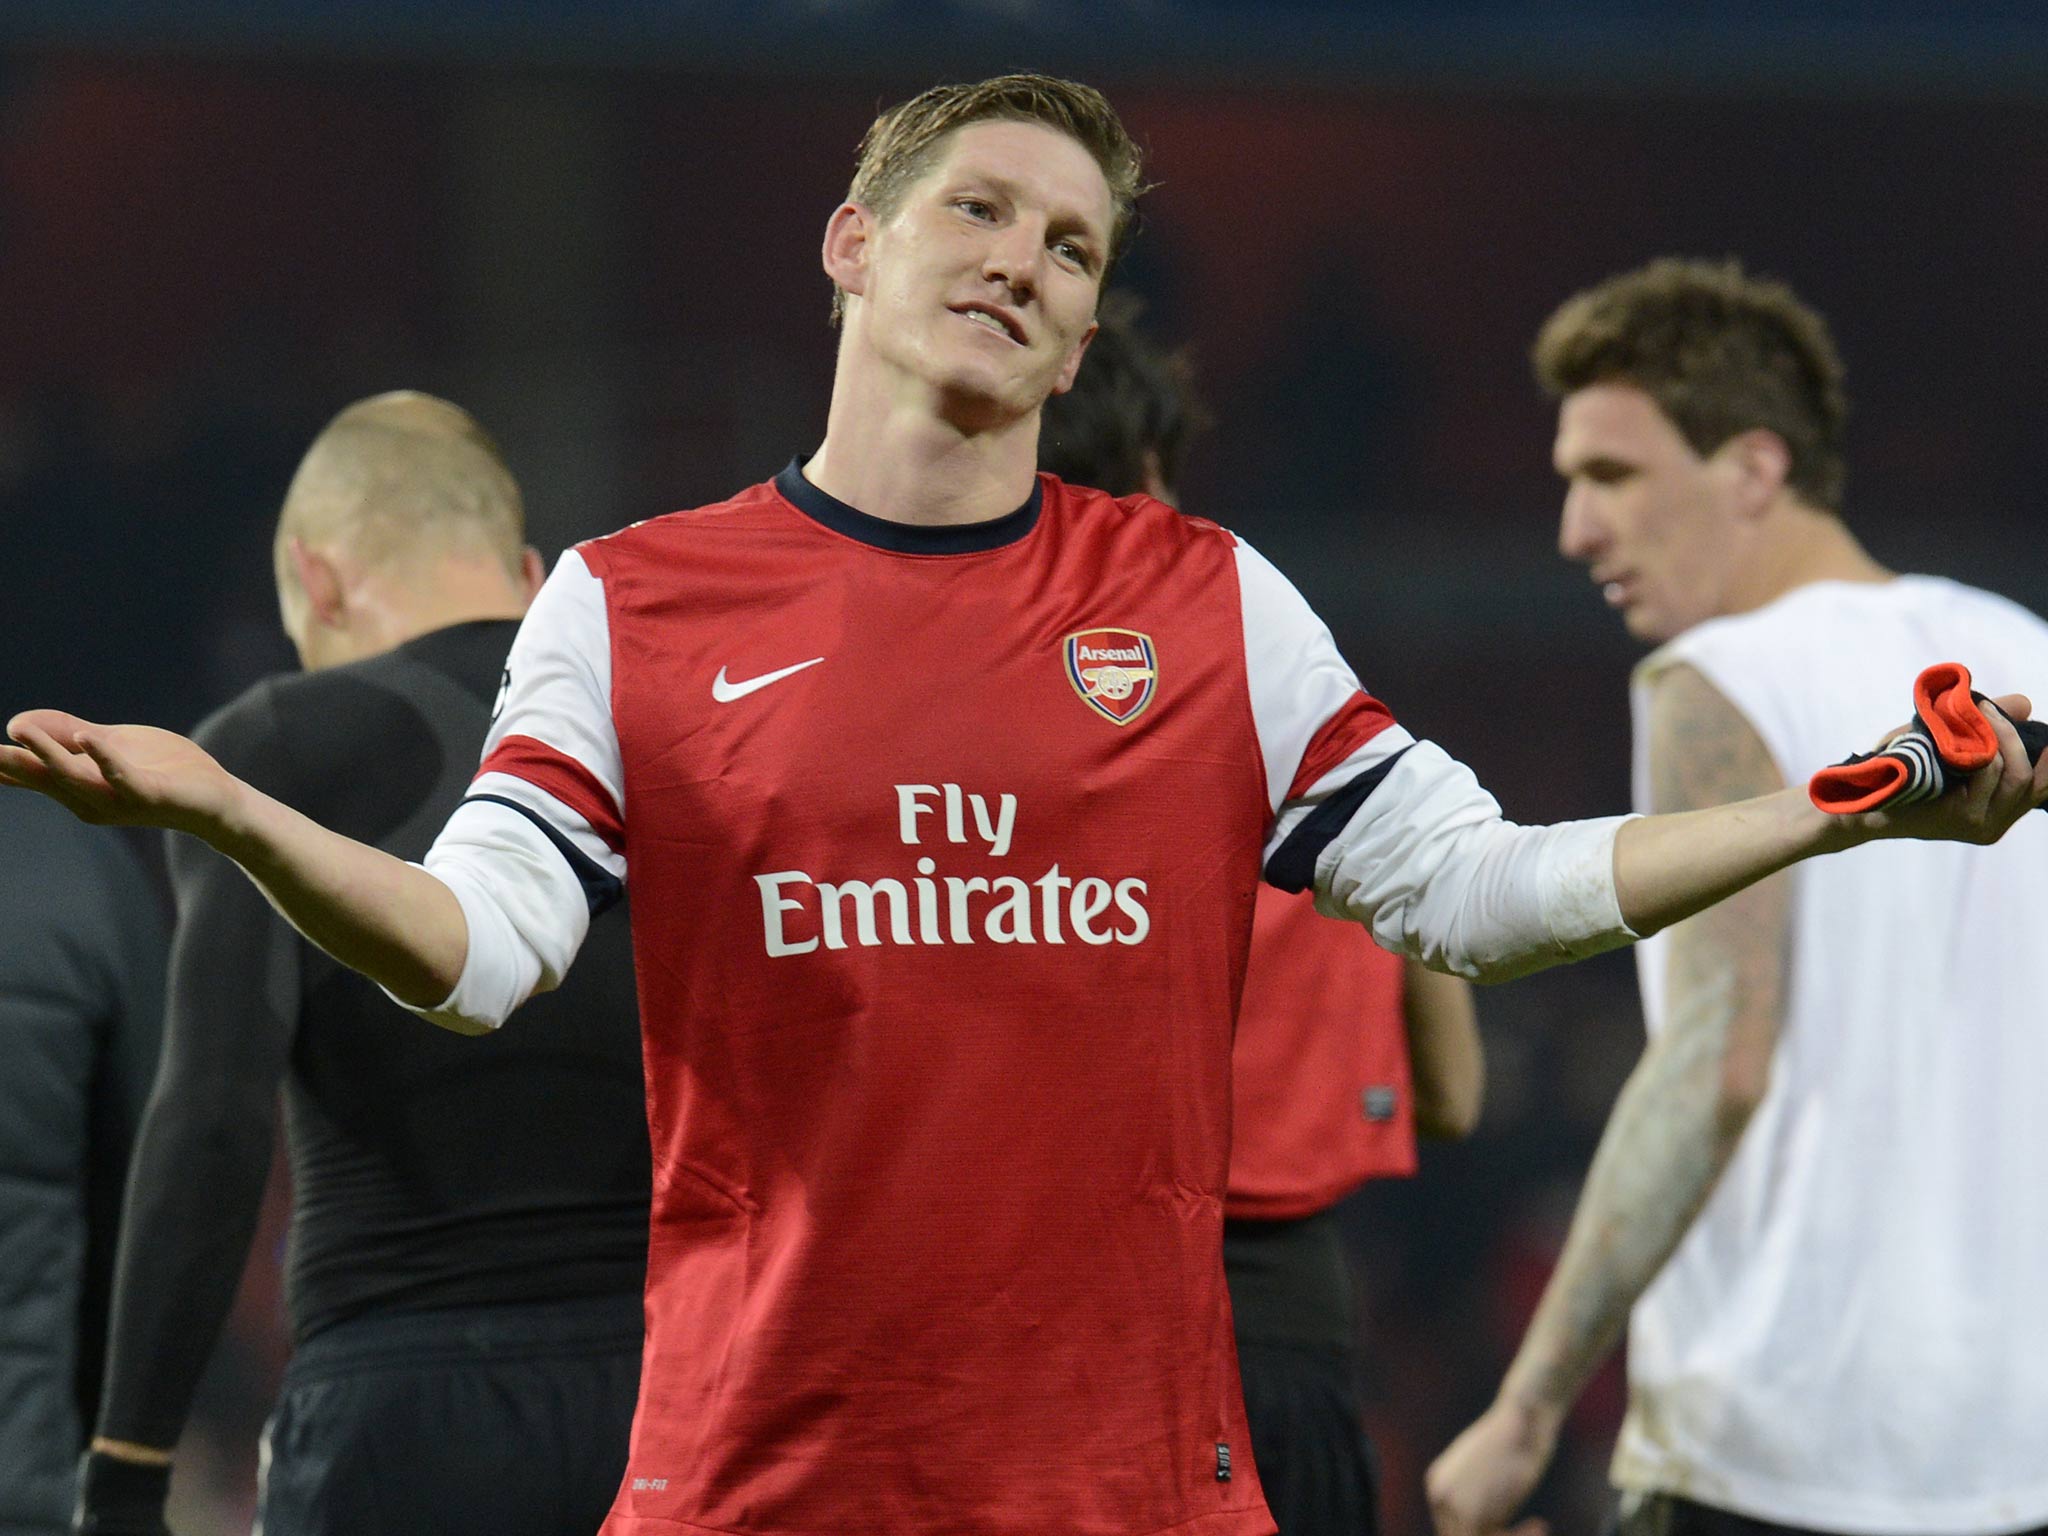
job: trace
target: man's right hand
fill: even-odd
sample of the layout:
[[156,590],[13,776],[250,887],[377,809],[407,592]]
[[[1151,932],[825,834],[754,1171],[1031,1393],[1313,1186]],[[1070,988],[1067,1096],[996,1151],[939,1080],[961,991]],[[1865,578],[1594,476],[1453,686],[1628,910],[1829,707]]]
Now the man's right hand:
[[80,1459],[76,1499],[71,1526],[72,1536],[171,1536],[164,1514],[171,1472],[168,1458],[160,1462],[142,1462],[96,1449],[89,1451]]
[[[7,725],[14,745],[0,744],[0,783],[41,791],[88,822],[153,826],[193,834],[242,866],[276,908],[311,942],[413,1006],[430,1009],[447,1000],[463,973],[468,949],[468,923],[456,895],[437,877],[379,849],[327,830],[233,775],[199,745],[174,733],[143,725],[101,726],[58,711],[36,710],[17,715]],[[464,1020],[447,1026],[477,1033],[488,1027]]]
[[12,745],[0,743],[0,783],[41,791],[90,823],[155,826],[206,836],[224,826],[240,784],[207,753],[185,737],[154,727],[134,725],[101,726],[57,710],[29,710],[10,719],[7,730]]
[[1425,1485],[1436,1536],[1547,1536],[1548,1523],[1534,1516],[1510,1527],[1509,1522],[1534,1491],[1551,1459],[1560,1425],[1559,1415],[1535,1411],[1503,1396],[1449,1445],[1426,1470]]

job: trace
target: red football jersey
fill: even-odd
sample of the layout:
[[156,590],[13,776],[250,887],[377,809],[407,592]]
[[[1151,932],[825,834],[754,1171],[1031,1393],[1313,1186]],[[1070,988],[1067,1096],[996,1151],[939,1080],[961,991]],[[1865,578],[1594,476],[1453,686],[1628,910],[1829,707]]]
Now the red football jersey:
[[[963,528],[911,528],[870,518],[823,495],[791,469],[723,504],[636,525],[567,554],[523,627],[473,803],[450,826],[485,842],[540,828],[513,860],[568,859],[592,900],[630,874],[655,1173],[644,1373],[629,1466],[606,1536],[670,1536],[680,1528],[806,1536],[854,1532],[1125,1536],[1168,1530],[1248,1536],[1271,1531],[1249,1455],[1219,1254],[1229,1153],[1231,1042],[1262,858],[1275,852],[1283,803],[1330,804],[1286,837],[1287,859],[1306,869],[1411,740],[1359,686],[1293,588],[1227,532],[1141,497],[1116,500],[1050,479],[1012,516]],[[539,925],[540,900],[513,894],[511,923]],[[497,941],[472,918],[472,956]]]
[[1234,1058],[1234,1123],[1226,1213],[1233,1217],[1292,1220],[1323,1210],[1370,1178],[1407,1176],[1416,1170],[1416,1153],[1401,959],[1378,947],[1358,924],[1322,916],[1309,893],[1286,893],[1264,885],[1258,892],[1250,961],[1242,996]]

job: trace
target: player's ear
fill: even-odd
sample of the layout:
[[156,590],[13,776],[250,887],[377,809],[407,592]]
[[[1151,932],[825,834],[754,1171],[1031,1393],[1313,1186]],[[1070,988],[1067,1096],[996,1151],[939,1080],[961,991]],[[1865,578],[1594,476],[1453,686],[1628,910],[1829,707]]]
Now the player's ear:
[[1091,323],[1065,360],[1051,392],[1055,394],[1064,394],[1072,388],[1088,346],[1099,330],[1099,324]]
[[523,548],[521,560],[520,585],[525,602],[530,604],[537,595],[546,578],[546,568],[542,557],[536,549],[530,545]]
[[822,249],[822,264],[825,272],[840,289],[848,294],[863,295],[865,291],[868,258],[875,222],[872,211],[859,203],[845,202],[836,209],[828,222]]
[[318,623],[331,628],[339,625],[346,605],[343,580],[335,561],[324,551],[309,548],[301,538],[294,536],[288,541],[287,550],[294,574],[305,597],[309,613]]
[[1790,449],[1781,435],[1767,429],[1759,428],[1740,433],[1723,445],[1720,452],[1728,457],[1737,477],[1743,511],[1753,517],[1769,507],[1785,487],[1792,466]]

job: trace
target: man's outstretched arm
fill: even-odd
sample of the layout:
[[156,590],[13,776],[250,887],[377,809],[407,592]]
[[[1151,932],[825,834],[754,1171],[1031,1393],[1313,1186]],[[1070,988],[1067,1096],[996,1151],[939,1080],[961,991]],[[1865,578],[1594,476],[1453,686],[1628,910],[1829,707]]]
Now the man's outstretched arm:
[[0,745],[0,783],[42,791],[88,822],[156,826],[193,835],[240,865],[282,915],[314,944],[416,1008],[433,1009],[449,997],[462,975],[469,942],[465,912],[445,882],[382,851],[334,833],[236,778],[189,739],[150,726],[100,726],[54,710],[35,710],[13,717],[7,728],[12,745]]
[[[2001,755],[1935,798],[1902,809],[1833,816],[1813,808],[1803,785],[1731,804],[1648,816],[1525,826],[1510,823],[1468,770],[1435,746],[1389,724],[1280,807],[1268,841],[1265,877],[1285,890],[1313,886],[1323,913],[1364,922],[1383,946],[1475,980],[1497,982],[1611,949],[1665,928],[1798,861],[1889,837],[1992,844],[2032,807],[2048,799],[2048,753],[2034,766],[2009,720],[1989,709],[1985,719]],[[2027,698],[2014,694],[1992,702],[2015,720],[2029,717]]]
[[[2028,810],[2048,797],[2048,754],[2032,765],[2011,721],[2031,718],[2031,701],[2019,694],[1994,699],[1997,708],[1983,711],[1999,743],[2000,757],[1945,793],[1904,810],[1835,816],[1815,809],[1803,784],[1735,803],[1640,818],[1622,826],[1615,843],[1615,887],[1622,915],[1636,933],[1643,936],[1697,913],[1763,877],[1807,857],[1890,837],[1993,844]],[[1670,752],[1693,749],[1673,742]]]
[[609,649],[603,591],[575,551],[569,551],[537,597],[513,644],[504,694],[472,796],[458,808],[419,868],[332,832],[234,776],[198,745],[173,733],[142,726],[99,726],[50,709],[15,715],[0,746],[0,783],[44,791],[87,821],[155,826],[195,836],[242,867],[277,910],[307,939],[445,1029],[475,1035],[495,1029],[526,997],[559,984],[587,933],[591,913],[619,897],[625,877],[618,749],[610,714]]
[[[1619,1337],[1633,1305],[1662,1268],[1711,1194],[1763,1095],[1784,1005],[1790,892],[1784,879],[1771,877],[1679,925],[1669,934],[1666,975],[1670,1022],[1653,1041],[1617,1101],[1596,1156],[1559,1263],[1493,1405],[1437,1459],[1427,1475],[1432,1511],[1440,1536],[1477,1536],[1500,1529],[1532,1493],[1549,1463],[1561,1422]],[[1699,808],[1773,792],[1783,785],[1776,765],[1748,721],[1694,670],[1677,666],[1658,677],[1651,703],[1649,756],[1653,802],[1659,811]]]

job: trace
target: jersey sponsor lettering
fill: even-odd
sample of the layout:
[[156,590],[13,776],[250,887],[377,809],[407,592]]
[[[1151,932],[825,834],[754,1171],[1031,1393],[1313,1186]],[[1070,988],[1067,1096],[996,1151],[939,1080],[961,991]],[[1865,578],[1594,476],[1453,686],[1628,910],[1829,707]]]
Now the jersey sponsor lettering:
[[[882,945],[1040,944],[1141,945],[1151,933],[1146,880],[1132,876],[1068,873],[1057,861],[1039,875],[942,873],[934,856],[920,855],[908,873],[825,880],[802,868],[757,873],[764,947],[770,958]],[[1018,796],[1005,792],[992,797],[945,784],[895,784],[898,838],[906,846],[922,846],[927,838],[976,849],[988,860],[1008,856],[1018,817]]]

